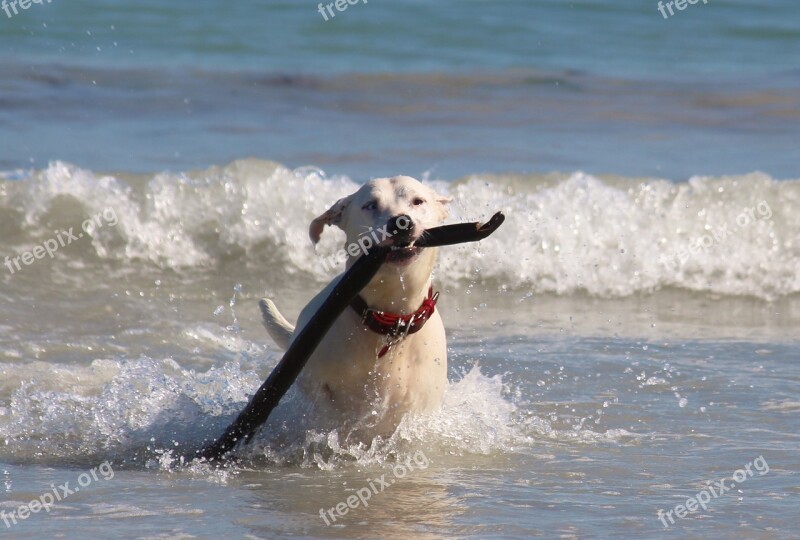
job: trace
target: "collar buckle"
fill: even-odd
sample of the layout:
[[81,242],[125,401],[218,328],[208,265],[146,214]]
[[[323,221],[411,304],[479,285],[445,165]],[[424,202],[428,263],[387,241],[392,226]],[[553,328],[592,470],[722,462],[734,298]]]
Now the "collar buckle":
[[413,325],[417,317],[417,313],[413,313],[408,321],[404,321],[402,317],[398,318],[397,323],[393,331],[393,335],[403,338],[408,336]]

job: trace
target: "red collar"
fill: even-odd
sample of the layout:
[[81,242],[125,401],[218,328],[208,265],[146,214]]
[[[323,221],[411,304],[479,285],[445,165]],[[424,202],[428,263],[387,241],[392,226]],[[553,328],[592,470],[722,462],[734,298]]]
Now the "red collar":
[[[432,286],[421,306],[413,313],[406,315],[394,314],[369,308],[365,300],[358,294],[349,305],[361,316],[362,323],[375,333],[395,338],[401,338],[419,331],[434,313],[439,294],[438,292],[434,293]],[[378,354],[379,358],[387,353],[391,345],[387,345]]]

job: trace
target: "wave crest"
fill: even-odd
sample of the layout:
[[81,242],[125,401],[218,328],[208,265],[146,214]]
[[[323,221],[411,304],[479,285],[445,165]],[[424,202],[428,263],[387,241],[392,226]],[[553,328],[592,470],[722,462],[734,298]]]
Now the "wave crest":
[[[475,175],[452,183],[435,181],[437,189],[455,196],[453,215],[456,222],[485,219],[498,209],[507,213],[507,222],[489,242],[443,249],[438,275],[456,285],[476,281],[538,293],[570,294],[583,291],[595,296],[618,297],[670,287],[728,295],[749,295],[768,299],[800,292],[800,216],[794,211],[800,198],[800,181],[777,181],[762,173],[717,178],[697,176],[682,184],[664,180],[598,177],[579,172],[571,174],[527,175]],[[337,199],[357,189],[358,184],[348,177],[329,177],[313,167],[291,170],[269,161],[239,160],[226,166],[182,173],[161,173],[153,176],[103,175],[58,161],[44,170],[4,175],[0,188],[2,256],[29,249],[56,230],[79,224],[84,218],[112,208],[119,223],[91,232],[91,252],[97,257],[132,264],[140,261],[177,270],[217,266],[229,260],[281,269],[281,275],[305,274],[320,282],[332,276],[320,260],[335,253],[344,237],[337,231],[326,233],[315,252],[306,235],[309,222]],[[65,256],[85,256],[78,249]]]

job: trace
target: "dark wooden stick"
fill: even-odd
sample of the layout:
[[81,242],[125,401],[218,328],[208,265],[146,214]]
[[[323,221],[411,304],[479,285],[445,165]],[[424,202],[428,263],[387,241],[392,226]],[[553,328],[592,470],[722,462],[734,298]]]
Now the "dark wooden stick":
[[435,247],[470,242],[479,241],[491,235],[504,222],[505,216],[500,212],[496,212],[488,222],[484,223],[465,223],[442,226],[430,229],[424,232],[420,239],[413,244],[418,247]]
[[278,364],[234,422],[216,442],[202,450],[199,456],[212,461],[220,459],[241,441],[247,443],[266,420],[296,379],[306,363],[337,318],[347,307],[352,299],[368,284],[383,263],[390,249],[389,247],[375,247],[356,261],[333,289],[331,293],[293,341]]
[[[294,382],[322,339],[338,317],[347,307],[355,296],[370,282],[383,263],[391,248],[387,246],[376,246],[358,259],[344,275],[316,312],[292,342],[281,360],[243,410],[220,438],[191,457],[198,457],[213,461],[221,460],[241,442],[247,443],[268,418],[271,413]],[[483,240],[501,225],[505,217],[498,211],[487,224],[469,223],[438,227],[427,231],[415,244],[420,247],[431,247]]]

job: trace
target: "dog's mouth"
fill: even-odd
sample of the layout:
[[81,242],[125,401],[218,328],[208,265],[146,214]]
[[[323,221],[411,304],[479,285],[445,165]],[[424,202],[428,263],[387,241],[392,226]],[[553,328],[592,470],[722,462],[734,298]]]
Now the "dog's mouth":
[[408,264],[420,254],[423,248],[407,245],[405,246],[392,246],[391,250],[387,256],[384,262],[398,265],[404,265]]

